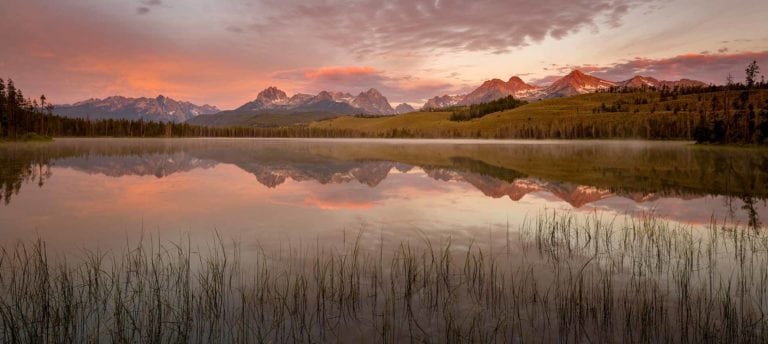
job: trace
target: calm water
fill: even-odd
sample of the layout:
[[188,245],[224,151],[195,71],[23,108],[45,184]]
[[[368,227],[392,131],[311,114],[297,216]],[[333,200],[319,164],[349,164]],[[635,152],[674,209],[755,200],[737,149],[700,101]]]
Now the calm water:
[[167,140],[57,139],[53,144],[7,144],[0,146],[0,234],[3,242],[41,238],[58,247],[120,246],[128,239],[149,233],[173,238],[188,233],[197,238],[211,238],[216,231],[226,237],[237,238],[245,248],[289,242],[341,241],[361,230],[386,239],[429,237],[478,238],[492,241],[502,237],[497,233],[549,210],[568,211],[580,216],[598,215],[608,219],[621,215],[642,216],[651,212],[670,221],[698,227],[714,220],[761,226],[768,215],[768,150],[702,147],[670,142],[543,141],[539,142],[489,141],[178,139]]

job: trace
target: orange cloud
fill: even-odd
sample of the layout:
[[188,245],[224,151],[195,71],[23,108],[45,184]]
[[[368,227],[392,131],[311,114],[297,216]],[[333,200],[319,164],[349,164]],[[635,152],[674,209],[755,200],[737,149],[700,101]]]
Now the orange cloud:
[[367,66],[333,66],[331,67],[323,67],[318,69],[304,72],[304,76],[309,79],[332,79],[348,77],[356,77],[370,75],[381,74],[375,68]]

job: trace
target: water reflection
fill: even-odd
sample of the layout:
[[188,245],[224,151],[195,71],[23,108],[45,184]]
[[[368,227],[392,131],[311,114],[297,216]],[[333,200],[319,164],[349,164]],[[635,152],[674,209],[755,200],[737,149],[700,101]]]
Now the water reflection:
[[[267,225],[277,228],[323,223],[328,227],[345,223],[338,218],[389,225],[405,218],[404,226],[470,225],[477,227],[505,216],[527,214],[535,208],[602,210],[616,212],[653,211],[675,221],[697,224],[708,223],[713,216],[759,227],[767,212],[768,151],[760,150],[689,146],[681,143],[579,142],[492,143],[485,142],[269,140],[97,140],[63,139],[45,145],[13,144],[0,146],[0,186],[5,207],[0,213],[15,219],[4,223],[17,228],[34,223],[41,227],[52,223],[67,223],[56,217],[79,211],[83,222],[93,221],[97,214],[109,219],[129,218],[132,213],[154,223],[158,219],[211,219],[212,228],[228,222],[234,226]],[[12,208],[16,197],[34,196],[23,205],[39,204],[40,212]],[[58,180],[58,185],[46,191],[46,183]],[[263,189],[251,187],[250,175]],[[322,216],[308,209],[327,211]],[[481,198],[499,201],[487,204]],[[489,214],[496,214],[496,218],[486,219]],[[260,219],[248,217],[259,213]],[[32,196],[33,187],[40,189]]]

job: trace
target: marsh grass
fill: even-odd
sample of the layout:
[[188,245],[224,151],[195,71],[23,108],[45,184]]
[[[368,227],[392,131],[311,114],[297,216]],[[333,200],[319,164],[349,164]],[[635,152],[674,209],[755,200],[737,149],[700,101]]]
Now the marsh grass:
[[219,342],[600,342],[765,342],[768,337],[768,235],[731,225],[711,224],[706,230],[673,226],[654,217],[604,219],[597,215],[582,220],[564,213],[545,213],[514,230],[507,229],[506,239],[490,243],[421,240],[396,243],[373,242],[363,234],[335,245],[314,244],[273,250],[262,248],[246,253],[237,245],[217,236],[214,245],[203,249],[193,248],[188,239],[173,243],[150,239],[127,245],[123,252],[86,252],[75,262],[66,257],[50,258],[44,241],[6,246],[0,252],[0,343],[134,342],[161,343],[176,342],[210,343]]

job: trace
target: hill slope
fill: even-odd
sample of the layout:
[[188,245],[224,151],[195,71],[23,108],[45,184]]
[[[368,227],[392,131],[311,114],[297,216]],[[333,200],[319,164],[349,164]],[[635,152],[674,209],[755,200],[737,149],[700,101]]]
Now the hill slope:
[[[481,118],[460,122],[450,121],[451,112],[417,112],[393,117],[371,118],[361,118],[346,116],[310,124],[310,128],[358,131],[367,136],[388,137],[394,136],[417,137],[479,137],[492,138],[496,137],[539,138],[596,138],[645,137],[689,139],[699,118],[699,109],[709,107],[714,96],[721,101],[726,97],[724,92],[685,95],[663,99],[658,92],[642,92],[630,93],[593,93],[561,98],[546,99],[506,111],[489,114]],[[768,97],[768,90],[758,90],[752,98],[753,105],[760,108]],[[736,93],[731,93],[730,98],[736,97]]]

